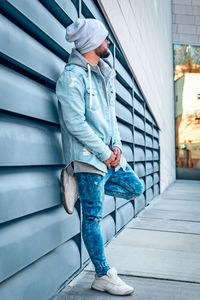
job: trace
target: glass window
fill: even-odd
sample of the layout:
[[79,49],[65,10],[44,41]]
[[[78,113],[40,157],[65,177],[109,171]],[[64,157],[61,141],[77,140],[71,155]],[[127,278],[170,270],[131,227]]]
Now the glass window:
[[174,44],[174,76],[175,108],[176,139],[176,156],[177,178],[192,179],[200,179],[200,46],[186,45]]

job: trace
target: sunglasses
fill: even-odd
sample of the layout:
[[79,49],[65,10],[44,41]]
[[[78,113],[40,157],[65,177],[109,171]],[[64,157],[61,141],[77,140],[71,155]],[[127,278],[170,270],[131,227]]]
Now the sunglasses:
[[104,39],[108,42],[110,42],[110,39],[108,34],[107,37]]

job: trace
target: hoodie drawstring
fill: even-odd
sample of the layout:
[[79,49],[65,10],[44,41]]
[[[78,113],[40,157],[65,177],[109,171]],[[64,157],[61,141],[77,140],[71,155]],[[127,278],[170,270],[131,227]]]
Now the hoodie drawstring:
[[87,64],[88,69],[89,81],[90,91],[90,95],[89,106],[91,110],[92,104],[92,84],[91,73],[91,69],[90,64]]
[[116,95],[115,82],[115,77],[113,77],[113,89],[114,97]]
[[[89,81],[90,93],[89,104],[90,110],[92,106],[92,96],[93,98],[92,93],[92,80],[91,69],[90,64],[87,64],[88,71]],[[115,84],[115,76],[111,79],[113,79],[113,89],[114,97],[116,93]],[[109,105],[108,108],[109,110]]]

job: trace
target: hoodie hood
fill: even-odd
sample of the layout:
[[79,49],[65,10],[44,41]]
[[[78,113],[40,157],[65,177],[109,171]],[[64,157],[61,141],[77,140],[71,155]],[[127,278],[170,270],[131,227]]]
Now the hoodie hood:
[[114,84],[114,79],[116,75],[116,73],[114,69],[113,69],[108,61],[105,62],[104,60],[100,58],[99,62],[97,65],[93,65],[81,54],[75,49],[77,48],[72,48],[72,51],[69,57],[68,62],[66,65],[66,66],[71,65],[71,64],[80,66],[88,70],[89,83],[90,89],[90,108],[92,105],[92,73],[91,71],[95,72],[102,76],[102,74],[105,78],[107,83],[110,79],[112,79]]
[[[72,48],[72,51],[69,57],[67,65],[75,64],[87,69],[89,72],[89,69],[90,67],[90,70],[96,72],[101,75],[99,71],[99,68],[104,77],[106,77],[108,80],[110,76],[111,77],[112,77],[117,74],[108,61],[105,62],[104,60],[100,58],[99,62],[97,65],[93,65],[82,55],[75,49],[77,48]],[[88,65],[91,66],[88,68]]]

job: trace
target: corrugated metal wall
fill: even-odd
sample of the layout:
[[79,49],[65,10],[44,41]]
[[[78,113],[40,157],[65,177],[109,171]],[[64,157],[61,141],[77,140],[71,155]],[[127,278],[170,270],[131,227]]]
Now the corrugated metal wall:
[[[80,205],[78,200],[74,215],[67,215],[61,204],[60,172],[63,165],[63,157],[55,91],[55,83],[63,69],[73,46],[65,41],[65,27],[70,24],[78,17],[87,17],[98,18],[108,27],[96,1],[44,0],[39,1],[15,0],[1,0],[0,5],[1,10],[0,45],[1,56],[0,107],[0,240],[0,298],[4,300],[18,299],[39,300],[49,299],[54,295],[83,268],[88,261],[88,255],[82,239]],[[159,193],[159,130],[156,123],[151,114],[119,48],[110,31],[112,42],[110,46],[112,54],[109,58],[117,72],[116,88],[117,92],[116,108],[119,127],[123,144],[123,150],[128,161],[144,183],[145,193],[133,201],[128,201],[123,199],[106,196],[102,228],[104,243],[108,242],[134,217]]]

